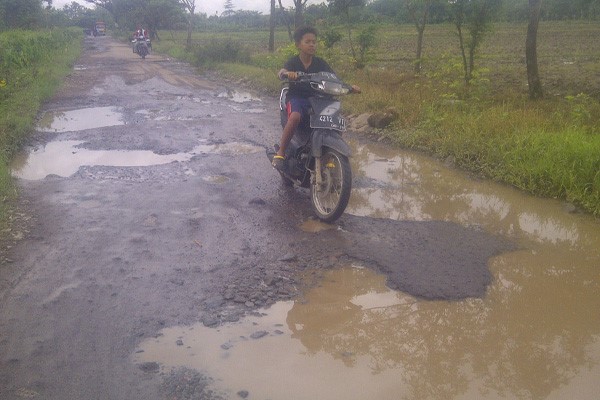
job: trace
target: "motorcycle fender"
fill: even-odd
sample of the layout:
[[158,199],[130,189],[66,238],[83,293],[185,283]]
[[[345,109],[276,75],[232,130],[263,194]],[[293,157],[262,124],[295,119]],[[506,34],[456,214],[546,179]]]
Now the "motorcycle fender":
[[318,129],[313,133],[312,142],[312,156],[317,157],[321,157],[323,147],[328,147],[334,150],[347,157],[350,157],[351,153],[351,149],[341,137],[339,133],[335,131],[329,130],[324,130]]

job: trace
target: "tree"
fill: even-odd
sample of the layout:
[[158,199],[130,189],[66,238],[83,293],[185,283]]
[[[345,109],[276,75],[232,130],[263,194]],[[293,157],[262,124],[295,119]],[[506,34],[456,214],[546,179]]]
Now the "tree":
[[424,32],[428,19],[431,7],[437,0],[404,0],[409,15],[417,30],[417,41],[416,56],[414,70],[417,74],[421,71],[422,63],[422,55]]
[[116,21],[117,19],[115,13],[115,8],[112,0],[84,0],[88,3],[90,3],[102,8],[109,12],[113,17]]
[[282,13],[284,17],[288,32],[288,34],[290,41],[293,41],[293,36],[291,27],[291,23],[289,15],[287,11],[283,6],[282,4],[282,0],[278,0],[279,5]]
[[275,48],[275,25],[276,27],[275,20],[275,0],[270,0],[270,9],[269,30],[269,43],[268,48],[269,52],[274,52]]
[[182,17],[182,9],[177,3],[171,0],[146,0],[147,4],[143,9],[143,13],[140,17],[144,22],[150,33],[152,39],[160,40],[158,34],[158,30],[173,25],[175,21],[180,21]]
[[543,97],[543,92],[538,70],[537,53],[537,33],[541,11],[542,0],[529,0],[529,19],[526,42],[526,58],[527,72],[529,95],[530,99],[538,99]]
[[0,0],[0,29],[16,29],[14,28],[30,29],[39,26],[42,20],[42,13],[43,9],[41,0]]
[[353,41],[352,36],[352,31],[351,18],[350,14],[352,8],[361,8],[365,6],[365,0],[328,0],[330,8],[331,8],[334,14],[338,14],[343,16],[346,22],[347,30],[348,37],[352,56],[355,61],[358,61],[357,54]]
[[222,14],[221,15],[225,17],[231,16],[231,15],[235,14],[234,6],[233,4],[233,0],[226,0],[224,4],[224,10]]
[[[457,30],[464,72],[464,79],[467,86],[472,79],[475,68],[475,55],[485,35],[489,30],[494,17],[498,10],[501,2],[500,0],[449,0],[449,9],[451,18]],[[468,32],[468,39],[464,38],[464,27]]]
[[306,5],[307,1],[308,0],[293,0],[295,12],[294,13],[294,24],[296,29],[304,25],[304,9]]
[[157,30],[171,24],[174,20],[178,20],[182,18],[185,9],[181,0],[86,0],[86,2],[96,5],[96,10],[102,9],[111,16],[118,25],[123,28],[135,29],[137,25],[142,25],[150,31],[151,37],[158,39]]
[[[293,18],[294,22],[294,28],[296,29],[304,25],[304,10],[306,6],[307,0],[293,0],[294,8],[294,14]],[[282,4],[282,0],[278,0],[279,5],[282,10],[286,10],[285,9]],[[288,24],[288,30],[290,33],[290,39],[291,37],[291,29]]]
[[188,17],[188,26],[186,44],[187,49],[190,50],[191,48],[191,39],[193,28],[194,15],[195,9],[195,0],[177,0],[182,7],[188,12],[187,19]]
[[65,14],[70,20],[74,20],[79,18],[85,14],[88,10],[89,9],[73,1],[70,5],[68,4],[63,6],[62,10]]

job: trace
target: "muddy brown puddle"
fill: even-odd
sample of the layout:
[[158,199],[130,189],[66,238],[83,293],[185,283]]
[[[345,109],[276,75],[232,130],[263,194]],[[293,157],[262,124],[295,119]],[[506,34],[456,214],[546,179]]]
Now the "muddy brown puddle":
[[[358,216],[417,221],[447,221],[501,235],[517,243],[519,250],[503,254],[488,260],[494,279],[485,296],[458,301],[426,301],[386,288],[384,277],[358,265],[345,265],[325,273],[320,284],[295,301],[279,303],[237,323],[228,324],[215,329],[198,325],[164,329],[160,337],[143,342],[135,355],[134,362],[159,362],[164,373],[173,367],[186,366],[214,378],[215,389],[232,399],[242,389],[255,399],[596,399],[600,386],[600,221],[574,211],[560,201],[534,198],[509,187],[474,179],[422,156],[375,145],[365,146],[354,143],[353,169],[355,173],[353,193],[347,212]],[[326,228],[312,220],[297,227],[305,232],[321,232]]]

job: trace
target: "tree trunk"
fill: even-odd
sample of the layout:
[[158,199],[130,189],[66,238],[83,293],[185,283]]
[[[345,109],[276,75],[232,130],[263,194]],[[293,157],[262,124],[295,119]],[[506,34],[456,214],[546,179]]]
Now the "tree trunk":
[[192,16],[191,15],[188,21],[187,37],[186,42],[186,48],[188,51],[191,50],[191,46],[192,28]]
[[457,29],[459,41],[459,45],[461,53],[463,63],[464,73],[464,79],[466,84],[468,85],[471,77],[468,63],[465,51],[464,39],[462,31],[462,26],[459,24],[457,24]]
[[424,34],[425,24],[424,24],[420,26],[417,24],[418,37],[417,41],[416,58],[414,71],[417,75],[421,72],[422,64],[422,56],[423,40]]
[[426,1],[422,4],[421,15],[418,15],[417,5],[411,2],[407,2],[408,12],[415,25],[418,35],[417,39],[416,58],[414,66],[414,70],[415,74],[419,74],[421,70],[422,66],[422,56],[424,33],[428,19],[429,9],[431,4],[431,0],[430,1]]
[[282,11],[286,16],[286,21],[289,39],[293,42],[293,36],[290,24],[290,19],[287,12],[283,6],[282,4],[282,0],[278,0],[279,5]]
[[348,38],[352,56],[354,61],[356,62],[357,61],[356,52],[353,44],[352,35],[352,28],[350,23],[350,19],[349,8],[345,9],[347,24],[347,28]]
[[543,97],[543,92],[541,82],[539,76],[537,57],[537,33],[541,9],[542,0],[529,0],[529,22],[527,31],[526,46],[526,56],[527,74],[529,90],[529,95],[530,99],[538,99]]
[[303,6],[302,0],[294,0],[295,6],[294,21],[295,29],[299,29],[298,28],[303,26],[304,25],[304,21]]
[[271,0],[270,11],[270,29],[269,42],[269,46],[268,51],[272,53],[272,51],[273,53],[275,48],[274,44],[275,28],[275,0]]

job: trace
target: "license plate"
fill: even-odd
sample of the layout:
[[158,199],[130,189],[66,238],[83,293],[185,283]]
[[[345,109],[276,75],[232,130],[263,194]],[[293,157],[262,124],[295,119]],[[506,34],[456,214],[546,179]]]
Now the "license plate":
[[312,115],[311,118],[311,128],[321,128],[332,129],[340,131],[346,131],[346,126],[345,119],[336,115]]

